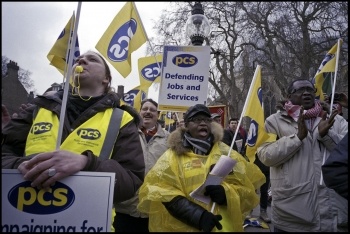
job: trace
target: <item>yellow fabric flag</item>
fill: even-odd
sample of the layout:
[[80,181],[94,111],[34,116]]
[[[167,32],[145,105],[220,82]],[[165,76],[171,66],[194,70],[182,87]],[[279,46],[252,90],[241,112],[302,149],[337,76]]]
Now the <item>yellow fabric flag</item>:
[[133,107],[139,112],[141,108],[141,104],[142,100],[146,99],[147,95],[147,90],[143,90],[139,87],[141,86],[137,86],[135,87],[124,94],[123,100],[126,104],[131,106]]
[[258,147],[263,143],[267,141],[270,142],[276,140],[276,135],[266,132],[264,126],[264,113],[262,105],[263,101],[262,97],[261,80],[261,68],[258,64],[255,81],[253,80],[251,91],[248,97],[247,106],[244,116],[247,116],[251,118],[250,129],[249,127],[248,135],[246,143],[246,156],[248,157],[249,161],[253,163],[255,160],[255,155]]
[[134,2],[127,2],[115,17],[103,35],[100,39],[95,47],[116,70],[125,78],[130,74],[131,70],[131,53],[135,51],[144,44],[147,40],[147,35],[143,27],[142,22],[139,16]]
[[[320,67],[319,67],[315,76],[313,79],[313,82],[317,90],[315,95],[316,99],[324,100],[324,93],[328,94],[329,96],[332,91],[332,80],[330,76],[330,73],[334,73],[335,71],[337,55],[338,47],[338,41],[328,52],[325,57],[321,63]],[[342,40],[340,40],[340,45],[342,44]]]
[[174,120],[172,118],[172,112],[162,111],[161,111],[159,115],[159,118],[162,119],[162,117],[165,122],[166,127],[167,126],[174,123]]
[[155,81],[155,83],[160,82],[162,63],[162,55],[159,55],[155,56],[143,57],[139,59],[138,60],[138,64],[140,83],[140,87],[143,89],[148,89]]
[[[66,65],[69,60],[69,48],[70,40],[72,36],[73,32],[74,31],[70,29],[74,27],[75,18],[74,13],[72,16],[61,33],[53,46],[49,52],[47,56],[48,60],[50,61],[50,65],[56,67],[61,74],[64,75],[66,69]],[[78,37],[76,38],[74,54],[73,65],[75,60],[79,55],[80,57],[80,51],[79,46]]]

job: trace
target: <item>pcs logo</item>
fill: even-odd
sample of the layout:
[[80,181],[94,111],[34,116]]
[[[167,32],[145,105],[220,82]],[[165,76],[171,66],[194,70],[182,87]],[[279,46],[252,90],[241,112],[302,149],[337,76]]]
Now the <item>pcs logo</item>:
[[[247,145],[251,147],[255,146],[256,142],[257,142],[258,134],[258,127],[259,127],[257,122],[253,119],[252,118],[250,125],[248,134],[247,139]],[[256,94],[259,100],[260,104],[261,108],[262,106],[262,91],[261,87],[259,87]]]
[[51,123],[47,122],[41,122],[34,124],[32,127],[30,132],[33,134],[40,134],[48,132],[51,130],[53,125]]
[[87,128],[82,128],[77,131],[77,135],[82,138],[84,139],[93,140],[99,139],[101,137],[101,133],[98,131],[100,130]]
[[61,212],[67,209],[74,203],[75,197],[73,190],[66,185],[62,183],[57,181],[54,186],[52,186],[47,190],[43,189],[39,190],[31,186],[31,181],[25,181],[14,186],[9,192],[7,196],[10,204],[15,208],[26,213],[42,215],[48,214],[52,214],[56,213]]
[[139,91],[143,92],[141,94],[141,100],[144,100],[146,97],[146,93],[144,91],[140,90],[136,90],[134,89],[124,94],[124,96],[123,101],[128,104],[128,105],[133,106],[134,102],[134,99],[138,93]]
[[113,36],[108,47],[107,54],[108,58],[112,61],[117,62],[121,62],[126,60],[128,56],[129,43],[132,37],[133,37],[137,30],[137,22],[132,17],[131,19],[121,26],[116,32]]
[[247,145],[251,147],[255,146],[256,142],[257,142],[258,134],[258,125],[256,121],[255,120],[251,120],[251,121],[248,134],[247,139]]
[[162,63],[154,63],[146,66],[141,70],[141,74],[143,78],[147,80],[153,82],[159,75],[160,77]]
[[188,68],[186,67],[191,67],[197,64],[198,62],[198,58],[190,54],[180,54],[176,56],[172,59],[173,64],[179,67]]

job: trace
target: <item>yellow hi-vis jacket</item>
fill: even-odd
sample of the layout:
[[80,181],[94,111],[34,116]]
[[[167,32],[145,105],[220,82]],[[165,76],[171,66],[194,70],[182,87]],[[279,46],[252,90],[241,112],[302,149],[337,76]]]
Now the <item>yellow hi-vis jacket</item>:
[[[117,108],[110,108],[98,113],[82,124],[68,135],[66,139],[61,144],[60,149],[79,154],[87,150],[91,150],[94,155],[108,159],[110,158],[112,153],[114,144],[117,138],[120,128],[132,120],[132,116],[127,112]],[[25,150],[25,155],[28,156],[44,152],[55,151],[59,127],[59,120],[56,114],[49,110],[40,107],[37,114],[34,118],[32,127],[28,135]]]
[[[120,128],[132,120],[132,116],[127,112],[117,108],[110,108],[98,113],[85,122],[72,132],[68,136],[61,145],[60,149],[79,154],[88,149],[92,151],[94,155],[108,159],[110,158],[112,153],[114,144],[117,138]],[[56,114],[44,108],[40,108],[37,114],[34,118],[33,124],[28,136],[25,151],[26,156],[34,155],[43,152],[55,151],[59,125],[59,120]],[[113,207],[112,212],[112,224],[115,216],[115,210]],[[111,225],[111,230],[114,231],[113,225]]]

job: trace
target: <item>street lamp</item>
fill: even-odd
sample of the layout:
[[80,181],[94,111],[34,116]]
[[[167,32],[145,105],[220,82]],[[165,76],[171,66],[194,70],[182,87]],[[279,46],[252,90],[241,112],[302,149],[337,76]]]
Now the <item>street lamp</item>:
[[191,12],[192,15],[189,18],[186,23],[185,31],[186,35],[187,36],[191,39],[191,43],[196,46],[200,46],[203,44],[204,38],[208,37],[210,33],[210,26],[209,22],[207,18],[204,14],[204,11],[200,2],[195,2]]

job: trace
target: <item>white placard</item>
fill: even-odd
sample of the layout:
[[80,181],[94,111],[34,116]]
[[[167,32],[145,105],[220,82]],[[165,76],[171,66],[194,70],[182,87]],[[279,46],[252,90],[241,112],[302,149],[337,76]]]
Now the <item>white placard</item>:
[[189,107],[198,104],[207,104],[208,81],[209,77],[210,51],[210,46],[164,46],[161,80],[158,102],[158,110],[181,112],[185,112]]
[[52,186],[47,190],[39,190],[30,186],[30,181],[23,180],[23,175],[16,169],[2,169],[2,232],[110,232],[115,178],[115,173],[99,172],[80,172],[56,182],[54,186]]
[[220,158],[217,162],[214,167],[208,175],[204,183],[196,189],[190,193],[190,196],[204,203],[209,204],[211,200],[212,199],[208,196],[204,196],[205,189],[207,185],[219,185],[230,172],[232,172],[233,168],[235,165],[237,161],[227,156],[223,155],[222,154]]

